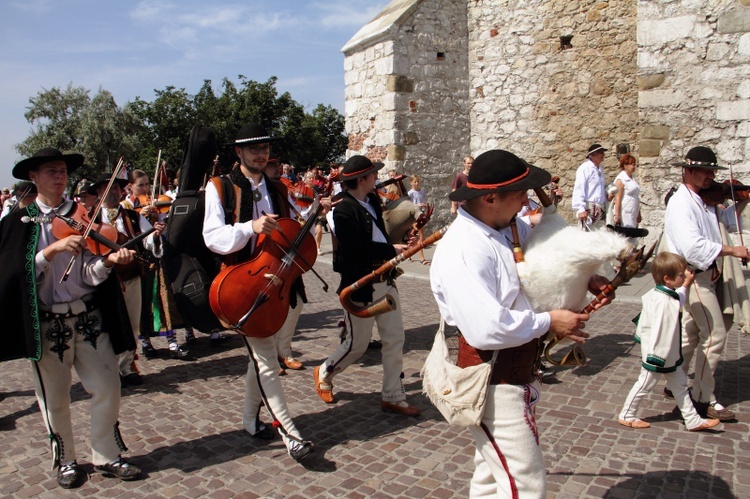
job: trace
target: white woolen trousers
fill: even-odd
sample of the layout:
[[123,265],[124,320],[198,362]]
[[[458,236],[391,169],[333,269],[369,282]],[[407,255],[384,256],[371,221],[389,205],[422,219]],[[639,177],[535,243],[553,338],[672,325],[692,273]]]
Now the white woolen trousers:
[[[141,277],[136,277],[122,283],[123,296],[134,337],[136,346],[139,344],[140,325],[142,305]],[[127,376],[133,372],[132,367],[136,350],[122,352],[118,357],[119,371],[121,376]]]
[[261,338],[242,336],[251,355],[246,376],[243,416],[243,427],[251,434],[257,433],[256,422],[260,410],[261,404],[265,404],[272,420],[280,422],[278,430],[288,448],[291,440],[301,440],[301,435],[295,426],[289,413],[282,385],[278,375],[279,365],[275,338],[273,336]]
[[[374,283],[373,301],[366,305],[372,304],[389,293],[394,299],[397,306],[396,310],[379,315],[375,317],[361,318],[348,313],[345,314],[346,332],[345,340],[329,358],[324,362],[319,371],[321,380],[330,382],[334,377],[360,358],[366,351],[370,341],[374,324],[377,323],[378,329],[382,344],[381,354],[383,367],[382,400],[392,403],[406,399],[401,379],[403,364],[403,347],[405,339],[399,294],[396,288],[385,283]],[[364,303],[353,302],[359,306],[364,306]]]
[[715,372],[726,342],[727,332],[732,324],[732,317],[723,315],[722,310],[718,302],[715,284],[711,283],[711,270],[697,274],[688,297],[688,306],[689,314],[683,314],[682,351],[684,360],[683,369],[688,372],[691,361],[695,357],[694,371],[695,375],[692,387],[692,399],[701,402],[711,402],[716,400],[714,393],[715,389]]
[[304,304],[301,297],[297,294],[297,305],[293,309],[290,306],[286,320],[279,330],[273,337],[275,338],[278,355],[279,358],[286,359],[292,357],[292,348],[291,350],[292,339]]
[[690,398],[687,386],[687,377],[684,371],[679,366],[674,372],[666,373],[658,373],[642,368],[638,379],[631,389],[618,418],[625,420],[637,418],[637,412],[641,401],[656,385],[659,379],[665,377],[668,388],[672,391],[675,400],[685,422],[687,429],[695,428],[703,424],[703,419],[698,415]]
[[474,461],[476,468],[470,485],[470,497],[517,498],[546,498],[546,476],[542,452],[539,443],[534,408],[539,399],[539,382],[526,385],[489,385],[486,406],[481,425],[469,427],[475,442],[476,448]]
[[[76,316],[64,320],[65,324],[73,331],[71,340],[66,343],[69,348],[64,350],[62,362],[56,353],[49,349],[54,345],[44,334],[49,322],[42,322],[42,356],[38,362],[31,361],[32,372],[38,404],[48,430],[59,437],[60,447],[56,449],[57,443],[53,440],[53,454],[59,452],[60,461],[77,460],[71,420],[71,398],[70,394],[72,379],[71,369],[75,368],[85,390],[91,395],[90,406],[90,440],[93,465],[101,465],[114,460],[120,455],[119,432],[116,428],[120,402],[120,384],[116,358],[107,333],[100,334],[96,339],[96,348],[75,330]],[[101,325],[101,314],[96,310],[89,313],[89,317],[97,317]]]

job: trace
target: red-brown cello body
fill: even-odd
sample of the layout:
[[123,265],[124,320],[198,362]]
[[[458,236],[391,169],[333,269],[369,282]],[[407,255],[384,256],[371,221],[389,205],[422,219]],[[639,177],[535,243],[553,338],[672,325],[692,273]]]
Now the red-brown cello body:
[[276,333],[284,323],[288,314],[291,288],[296,279],[311,268],[317,258],[317,246],[307,224],[303,225],[291,218],[279,218],[278,222],[282,231],[275,230],[267,235],[262,234],[258,236],[256,248],[250,260],[246,262],[224,268],[213,281],[209,293],[210,306],[219,319],[241,334],[253,337],[267,337]]

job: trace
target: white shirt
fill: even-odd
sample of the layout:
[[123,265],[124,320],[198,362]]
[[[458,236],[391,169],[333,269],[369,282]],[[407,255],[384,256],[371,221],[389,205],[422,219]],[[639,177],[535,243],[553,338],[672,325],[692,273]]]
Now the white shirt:
[[[40,305],[47,307],[60,303],[67,303],[81,298],[94,290],[96,286],[104,282],[112,269],[105,267],[102,256],[97,256],[86,250],[75,259],[74,265],[66,281],[60,283],[73,255],[67,252],[59,253],[50,262],[43,256],[43,250],[58,240],[52,233],[51,222],[40,223],[40,233],[35,260],[35,268],[37,280],[37,292]],[[41,213],[46,215],[51,212],[52,208],[37,200]]]
[[[102,206],[101,211],[101,219],[106,223],[116,228],[118,232],[125,234],[129,234],[124,221],[125,214],[121,210],[119,204],[117,208],[109,208]],[[156,246],[155,235],[153,233],[143,239],[142,243],[145,250],[150,252],[157,258],[163,257],[163,245]],[[146,218],[139,214],[139,225],[140,233],[146,232],[154,228]]]
[[[441,313],[447,324],[457,326],[470,345],[476,348],[489,350],[510,348],[522,345],[545,334],[549,329],[551,320],[548,312],[535,313],[526,297],[521,291],[512,249],[512,235],[509,227],[496,231],[469,215],[463,208],[459,208],[457,217],[435,250],[430,271],[431,287]],[[520,242],[525,241],[531,229],[526,223],[518,222]]]
[[701,270],[705,270],[716,260],[722,249],[722,240],[714,207],[707,206],[699,196],[682,184],[670,199],[666,209],[665,220],[665,233],[669,251],[681,255],[692,265]]
[[572,208],[578,214],[587,211],[586,203],[595,203],[603,207],[606,203],[605,183],[604,172],[600,165],[598,168],[591,160],[588,160],[580,165],[577,171],[572,196]]
[[[274,214],[264,175],[257,186],[249,176],[248,179],[252,188],[259,191],[261,195],[260,200],[254,203],[254,211],[252,219],[245,222],[230,224],[225,224],[225,214],[221,199],[212,181],[208,183],[205,190],[205,207],[203,227],[203,238],[208,249],[217,254],[226,255],[239,251],[250,242],[254,247],[256,239],[252,226],[253,220],[261,217],[262,213]],[[286,216],[295,217],[291,211]],[[293,203],[291,197],[288,202]]]

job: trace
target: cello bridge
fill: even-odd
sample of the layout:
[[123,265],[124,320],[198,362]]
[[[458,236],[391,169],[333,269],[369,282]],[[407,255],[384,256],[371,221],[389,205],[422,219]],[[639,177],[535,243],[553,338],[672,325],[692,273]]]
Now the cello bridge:
[[265,278],[271,281],[274,286],[279,286],[283,284],[283,279],[280,278],[274,274],[264,274]]

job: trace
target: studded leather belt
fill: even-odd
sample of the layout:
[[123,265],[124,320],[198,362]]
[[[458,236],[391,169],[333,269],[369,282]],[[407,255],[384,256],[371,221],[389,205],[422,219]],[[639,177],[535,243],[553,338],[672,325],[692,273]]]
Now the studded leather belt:
[[[40,308],[40,319],[45,322],[54,320],[65,319],[80,315],[84,313],[88,313],[98,308],[99,308],[99,301],[96,295],[90,294],[81,299],[85,308],[82,310],[77,312],[68,304],[67,311],[58,313],[51,310],[44,310]],[[75,307],[80,310],[81,307]]]

